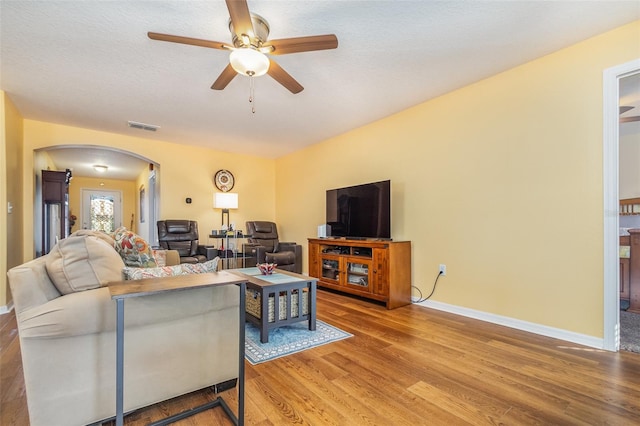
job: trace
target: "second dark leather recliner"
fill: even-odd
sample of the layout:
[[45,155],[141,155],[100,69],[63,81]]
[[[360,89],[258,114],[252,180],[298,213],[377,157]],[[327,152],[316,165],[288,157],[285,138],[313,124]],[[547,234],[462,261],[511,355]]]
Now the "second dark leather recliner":
[[293,272],[302,273],[302,247],[294,242],[280,242],[278,235],[276,224],[272,222],[264,221],[247,221],[246,224],[249,246],[255,251],[258,263],[277,263],[277,268]]
[[211,256],[207,256],[207,248],[199,244],[198,225],[196,221],[184,220],[160,220],[157,222],[158,232],[158,238],[161,248],[169,250],[176,250],[180,254],[180,263],[195,263],[206,262]]

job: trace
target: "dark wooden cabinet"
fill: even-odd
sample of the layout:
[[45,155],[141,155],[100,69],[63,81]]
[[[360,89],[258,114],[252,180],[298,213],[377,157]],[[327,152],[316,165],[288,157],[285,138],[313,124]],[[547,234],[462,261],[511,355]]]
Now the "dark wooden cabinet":
[[629,271],[630,263],[629,258],[620,258],[620,298],[625,300],[629,300],[630,296],[629,287]]
[[71,170],[59,171],[42,170],[42,212],[43,224],[42,229],[43,233],[42,242],[43,255],[48,253],[58,240],[67,237],[70,231],[69,222],[69,206],[68,191],[71,174]]
[[630,236],[619,236],[620,251],[619,255],[620,265],[620,298],[625,300],[629,300],[630,296],[629,288],[630,278]]
[[318,279],[318,286],[332,289],[382,302],[390,309],[406,305],[411,303],[411,244],[408,240],[402,242],[337,239],[309,239],[309,275]]
[[629,253],[629,279],[628,283],[629,305],[628,312],[640,313],[640,233],[640,229],[629,229],[630,236],[629,241],[630,252]]

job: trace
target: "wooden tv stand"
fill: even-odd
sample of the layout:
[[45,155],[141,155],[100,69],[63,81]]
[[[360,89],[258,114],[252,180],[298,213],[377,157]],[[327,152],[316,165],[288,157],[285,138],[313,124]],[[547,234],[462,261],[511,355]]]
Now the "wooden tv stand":
[[383,302],[389,310],[411,304],[411,241],[355,240],[336,238],[329,238],[317,239],[309,238],[309,275],[318,279],[317,287],[323,287]]

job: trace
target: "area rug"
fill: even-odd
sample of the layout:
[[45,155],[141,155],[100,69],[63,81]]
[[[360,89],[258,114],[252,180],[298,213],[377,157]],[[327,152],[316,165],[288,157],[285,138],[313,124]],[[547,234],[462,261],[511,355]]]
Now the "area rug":
[[316,331],[310,331],[306,321],[276,328],[269,331],[269,342],[264,344],[260,342],[260,333],[258,328],[252,324],[247,322],[245,330],[245,357],[250,363],[254,365],[319,346],[354,336],[322,321],[316,320]]
[[620,349],[637,353],[640,353],[640,315],[625,311],[620,311]]

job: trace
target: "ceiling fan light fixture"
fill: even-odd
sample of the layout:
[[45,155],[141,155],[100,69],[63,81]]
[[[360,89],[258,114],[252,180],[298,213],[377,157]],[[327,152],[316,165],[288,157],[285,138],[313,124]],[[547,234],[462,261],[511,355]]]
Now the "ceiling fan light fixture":
[[270,63],[269,59],[262,53],[252,48],[240,48],[232,51],[230,55],[230,64],[236,72],[243,75],[256,77],[263,75],[268,71]]

